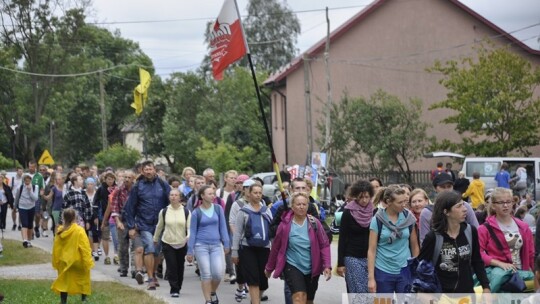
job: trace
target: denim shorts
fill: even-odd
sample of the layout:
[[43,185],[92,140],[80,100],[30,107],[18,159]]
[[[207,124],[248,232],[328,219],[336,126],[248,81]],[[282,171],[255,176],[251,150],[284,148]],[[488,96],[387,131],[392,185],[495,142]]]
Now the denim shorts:
[[139,231],[139,233],[136,238],[138,238],[141,240],[135,240],[135,243],[140,245],[135,247],[141,247],[141,245],[144,249],[144,255],[153,254],[156,256],[160,253],[161,249],[161,240],[155,247],[154,244],[153,239],[153,235],[151,232],[147,231]]

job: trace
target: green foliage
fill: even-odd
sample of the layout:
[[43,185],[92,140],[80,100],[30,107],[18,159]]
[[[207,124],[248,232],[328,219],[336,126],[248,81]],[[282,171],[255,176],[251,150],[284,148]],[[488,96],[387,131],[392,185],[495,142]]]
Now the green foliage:
[[212,167],[217,173],[222,173],[233,168],[241,172],[252,172],[251,162],[255,155],[254,149],[250,147],[246,147],[239,149],[229,143],[221,142],[214,144],[203,137],[201,140],[202,142],[202,147],[198,148],[195,154],[197,158],[204,167]]
[[[407,180],[411,180],[409,163],[417,159],[422,155],[430,140],[426,134],[427,124],[420,120],[422,104],[419,99],[412,99],[407,103],[403,103],[398,97],[390,95],[380,89],[368,99],[362,97],[354,99],[345,95],[340,104],[334,105],[331,111],[331,141],[328,147],[332,151],[334,167],[339,168],[346,165],[351,166],[354,170],[367,169],[374,171],[380,171],[393,169],[399,171]],[[323,142],[325,132],[323,122],[319,122],[317,127],[321,130]]]
[[132,168],[141,157],[140,153],[136,150],[132,148],[125,147],[119,144],[114,144],[107,149],[96,154],[95,157],[96,165],[99,167],[104,167],[111,166],[117,168]]
[[247,7],[248,15],[245,21],[245,29],[246,35],[250,44],[250,50],[253,55],[254,60],[254,64],[268,71],[275,71],[291,61],[297,52],[295,46],[297,38],[301,31],[300,22],[294,13],[284,4],[280,1],[274,0],[250,0]]
[[[13,164],[13,160],[14,159],[5,157],[1,152],[0,155],[0,169],[14,169]],[[16,163],[16,167],[20,166],[20,164],[17,160]]]
[[455,114],[449,116],[441,122],[454,126],[459,134],[463,135],[462,142],[456,143],[446,140],[439,143],[439,147],[448,147],[457,152],[467,155],[488,156],[505,156],[512,151],[516,151],[523,155],[531,155],[527,148],[538,144],[540,140],[540,121],[538,117],[540,113],[540,98],[533,95],[535,89],[540,83],[540,69],[533,69],[528,61],[520,56],[505,49],[489,50],[483,47],[478,49],[478,61],[470,58],[465,59],[459,64],[455,61],[449,61],[444,65],[438,62],[432,67],[431,71],[441,72],[445,77],[439,82],[448,89],[447,99],[433,105],[431,109],[445,108],[454,110]]
[[[235,67],[221,82],[208,82],[203,75],[191,72],[173,74],[170,79],[164,82],[164,101],[166,105],[166,110],[162,119],[163,127],[163,132],[162,136],[164,149],[162,154],[173,156],[175,170],[180,170],[185,166],[191,166],[199,170],[204,169],[207,165],[203,159],[197,157],[195,152],[203,146],[202,137],[217,146],[221,143],[229,145],[243,152],[245,147],[250,147],[254,152],[250,160],[250,171],[265,171],[270,169],[270,155],[263,126],[261,121],[258,103],[249,70]],[[259,72],[257,77],[262,80],[266,77],[265,73]],[[264,107],[268,112],[269,106],[266,100]],[[238,169],[236,164],[235,166],[227,169]]]

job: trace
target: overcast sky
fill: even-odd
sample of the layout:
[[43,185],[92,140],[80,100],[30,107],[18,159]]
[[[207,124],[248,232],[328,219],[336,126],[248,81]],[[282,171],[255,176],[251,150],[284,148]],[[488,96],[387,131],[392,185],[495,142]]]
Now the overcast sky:
[[[156,73],[166,78],[170,73],[197,69],[207,51],[204,41],[205,22],[215,20],[224,0],[152,0],[93,0],[94,11],[88,21],[106,22],[111,23],[99,25],[111,30],[120,29],[122,37],[138,42],[145,53],[150,56],[156,69]],[[539,37],[540,33],[540,0],[460,0],[464,3],[508,32],[517,31],[513,34],[533,48],[540,49]],[[302,53],[326,35],[325,7],[329,7],[331,30],[336,28],[373,1],[371,0],[286,0],[287,4],[297,15],[301,23],[302,32],[296,46]],[[246,7],[248,0],[237,0],[242,15],[246,14]],[[400,1],[414,1],[412,0],[396,0]],[[537,25],[527,29],[522,28]]]

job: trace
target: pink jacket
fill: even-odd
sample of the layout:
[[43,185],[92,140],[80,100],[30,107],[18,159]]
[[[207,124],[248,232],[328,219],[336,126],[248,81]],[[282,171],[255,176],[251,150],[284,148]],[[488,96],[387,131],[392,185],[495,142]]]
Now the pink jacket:
[[[325,268],[331,268],[330,244],[323,228],[319,220],[315,218],[315,222],[317,226],[317,231],[314,230],[309,218],[307,220],[309,237],[311,245],[311,259],[312,277],[318,276],[323,272]],[[272,243],[270,255],[264,270],[271,271],[275,271],[273,275],[274,278],[279,278],[285,267],[286,261],[286,252],[288,245],[288,241],[292,223],[293,213],[289,211],[284,217],[277,230],[276,235]]]
[[[498,249],[495,242],[491,238],[490,234],[485,225],[478,226],[479,244],[482,258],[486,266],[490,266],[491,259],[495,259],[507,263],[512,263],[512,259],[510,249],[501,230],[500,229],[495,216],[490,216],[485,220],[492,228],[503,248],[502,252]],[[522,270],[529,270],[534,271],[534,257],[535,251],[534,242],[531,230],[527,224],[518,219],[514,218],[520,233],[523,240],[523,244],[521,250],[520,255],[522,266]]]

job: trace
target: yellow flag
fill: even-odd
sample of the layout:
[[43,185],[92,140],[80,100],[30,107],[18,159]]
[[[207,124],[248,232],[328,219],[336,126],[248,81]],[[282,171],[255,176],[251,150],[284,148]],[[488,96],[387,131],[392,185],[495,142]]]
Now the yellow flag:
[[142,113],[143,109],[146,105],[147,99],[148,98],[147,93],[149,87],[151,82],[151,77],[149,72],[139,67],[140,83],[134,90],[134,101],[130,106],[135,109],[136,116]]

